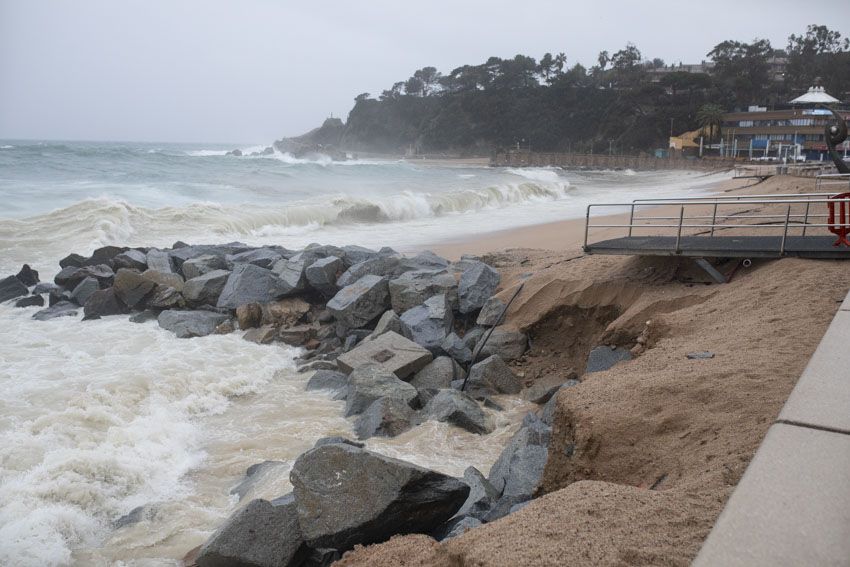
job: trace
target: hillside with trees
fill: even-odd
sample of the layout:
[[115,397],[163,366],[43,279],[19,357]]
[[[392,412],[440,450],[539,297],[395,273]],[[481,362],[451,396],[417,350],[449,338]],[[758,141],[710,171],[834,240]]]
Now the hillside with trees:
[[375,96],[369,93],[359,94],[345,124],[333,123],[339,140],[327,140],[327,127],[321,144],[333,143],[348,150],[402,153],[428,153],[487,154],[496,149],[519,146],[544,151],[635,153],[665,146],[672,129],[675,133],[702,128],[712,136],[717,136],[722,113],[755,105],[776,107],[801,94],[819,78],[827,91],[844,100],[850,97],[850,41],[825,26],[810,25],[802,35],[791,35],[785,48],[777,49],[767,40],[723,41],[707,52],[708,61],[695,72],[692,68],[668,66],[660,59],[647,59],[636,45],[628,44],[615,52],[601,51],[594,66],[570,65],[567,53],[545,54],[538,60],[522,54],[509,59],[492,57],[480,65],[464,65],[444,74],[433,67],[424,67]]

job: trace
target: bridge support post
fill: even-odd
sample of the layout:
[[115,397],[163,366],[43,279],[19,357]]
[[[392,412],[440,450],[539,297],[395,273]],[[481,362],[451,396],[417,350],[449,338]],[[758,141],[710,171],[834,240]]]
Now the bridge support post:
[[694,262],[701,268],[714,280],[718,283],[727,283],[727,278],[713,266],[706,259],[702,258],[694,258]]

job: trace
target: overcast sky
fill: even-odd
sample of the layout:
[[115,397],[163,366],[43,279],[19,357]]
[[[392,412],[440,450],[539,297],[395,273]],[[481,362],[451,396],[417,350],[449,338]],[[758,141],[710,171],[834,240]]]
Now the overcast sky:
[[478,64],[490,56],[511,57],[518,52],[539,58],[544,52],[565,52],[569,63],[593,64],[600,50],[616,51],[629,42],[635,43],[646,58],[660,57],[667,62],[699,62],[712,47],[724,39],[768,38],[775,47],[785,47],[789,33],[802,33],[809,23],[824,24],[846,36],[850,31],[850,0],[685,1],[625,0],[579,2],[557,1],[371,1],[349,2],[246,0],[55,0],[0,0],[0,138],[168,141],[264,142],[309,130],[330,115],[346,117],[357,93],[377,93],[430,64],[445,72],[464,64]]

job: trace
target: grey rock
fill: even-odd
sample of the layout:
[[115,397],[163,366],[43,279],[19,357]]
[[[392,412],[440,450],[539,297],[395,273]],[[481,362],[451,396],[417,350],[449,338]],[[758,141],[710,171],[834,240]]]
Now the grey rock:
[[231,272],[223,270],[214,270],[194,278],[188,280],[184,283],[182,295],[190,306],[199,306],[204,304],[213,305],[217,305],[219,299],[230,276]]
[[72,298],[78,305],[83,306],[93,293],[99,290],[99,285],[98,280],[92,277],[87,277],[79,283],[74,289],[71,294]]
[[21,283],[28,287],[33,286],[39,283],[39,276],[38,271],[32,269],[28,264],[24,264],[19,272],[15,276]]
[[483,525],[482,521],[473,517],[467,516],[459,516],[450,520],[435,533],[437,541],[442,541],[462,535],[468,531]]
[[309,391],[323,389],[332,391],[338,394],[343,393],[347,390],[348,382],[348,378],[346,374],[333,370],[320,370],[315,372],[308,381],[305,389]]
[[76,304],[66,301],[61,301],[54,305],[44,309],[40,310],[33,314],[32,318],[39,321],[46,321],[60,317],[71,316],[76,316],[79,308]]
[[400,334],[402,333],[402,329],[400,320],[397,314],[391,310],[387,310],[380,318],[374,329],[370,335],[371,338],[376,338],[385,333],[391,331]]
[[115,271],[121,268],[135,269],[139,271],[143,271],[147,269],[147,257],[145,253],[135,249],[130,249],[115,256],[112,260],[112,266]]
[[83,280],[87,277],[93,277],[98,280],[102,288],[111,287],[115,274],[109,266],[105,265],[95,265],[93,266],[85,266],[81,268],[66,268],[59,272],[53,280],[56,284],[67,289],[71,290]]
[[368,544],[386,541],[394,534],[429,533],[441,525],[454,514],[468,496],[469,487],[457,479],[398,460],[346,445],[335,444],[316,448],[302,455],[296,460],[290,476],[297,504],[298,519],[310,547],[334,548],[344,552],[357,544]]
[[304,271],[309,285],[327,297],[332,296],[337,292],[338,288],[336,281],[337,275],[343,268],[343,262],[340,258],[333,256],[329,256],[324,258],[316,260]]
[[399,378],[404,379],[426,366],[433,358],[430,352],[412,341],[392,331],[388,331],[376,338],[362,343],[350,351],[339,356],[337,363],[342,371],[349,373],[360,367],[376,365],[385,371],[392,373]]
[[72,253],[67,256],[59,261],[60,268],[64,269],[69,268],[79,268],[84,266],[86,262],[87,258],[76,253]]
[[375,436],[394,437],[409,429],[412,424],[414,411],[406,401],[396,398],[379,398],[370,404],[363,413],[359,415],[354,425],[354,429],[359,439],[367,439]]
[[445,338],[441,344],[441,350],[447,354],[456,361],[462,364],[469,364],[472,360],[472,351],[460,337],[456,333],[452,332]]
[[307,287],[306,269],[307,265],[307,261],[302,257],[295,257],[291,259],[283,259],[274,264],[272,268],[272,272],[278,275],[281,282],[283,296],[295,295],[304,291]]
[[426,250],[413,257],[407,258],[403,258],[402,263],[402,267],[406,270],[440,270],[448,268],[451,262],[429,250]]
[[493,521],[508,514],[512,506],[531,499],[541,480],[548,457],[548,446],[552,429],[532,413],[526,415],[520,429],[511,440],[491,469],[488,480],[500,494],[499,501],[491,512],[486,516],[486,521]]
[[124,314],[128,313],[129,311],[125,304],[117,297],[114,288],[107,288],[107,289],[95,291],[87,300],[84,306],[84,320],[89,320],[98,319],[105,316]]
[[[208,255],[221,257],[222,259],[226,256],[252,250],[253,248],[238,242],[233,243],[213,245],[201,245],[185,246],[173,249],[169,253],[176,267],[181,270],[183,264],[188,260]],[[224,268],[215,268],[219,270]]]
[[607,370],[622,361],[630,360],[632,357],[629,349],[619,348],[613,348],[606,346],[601,346],[595,348],[589,353],[585,373],[592,373]]
[[228,269],[232,270],[237,264],[246,263],[258,266],[262,268],[269,269],[277,262],[283,258],[280,254],[268,248],[260,248],[225,256],[225,261]]
[[41,282],[36,284],[32,292],[33,295],[48,294],[55,290],[61,289],[56,284],[49,282]]
[[329,437],[324,437],[319,439],[315,442],[314,447],[315,448],[327,445],[343,444],[358,448],[362,448],[365,447],[365,444],[360,442],[349,439],[339,436],[331,436]]
[[499,356],[494,355],[471,366],[467,383],[467,391],[476,394],[480,393],[487,394],[491,393],[512,394],[518,394],[522,388],[521,380],[516,376]]
[[153,291],[157,284],[135,271],[127,269],[120,269],[116,275],[113,288],[116,296],[120,300],[131,309],[142,306],[145,300]]
[[538,379],[522,393],[523,398],[537,404],[546,404],[558,390],[562,388],[567,382],[576,381],[577,375],[574,371],[570,371],[565,374],[551,374]]
[[200,549],[196,561],[197,567],[227,567],[231,566],[272,567],[299,567],[310,553],[304,541],[299,524],[296,503],[291,499],[279,500],[277,505],[265,500],[258,499],[250,502],[243,508],[237,511],[220,527]]
[[149,269],[165,273],[175,273],[176,271],[175,264],[169,252],[161,250],[153,249],[148,252],[146,256],[146,262]]
[[361,278],[355,283],[341,289],[327,304],[327,309],[333,314],[336,319],[351,328],[363,327],[387,310],[389,306],[389,296],[387,280],[379,276],[368,275]]
[[391,398],[399,400],[412,407],[416,403],[418,394],[415,387],[399,379],[395,375],[376,366],[361,366],[354,370],[348,378],[345,415],[346,417],[362,413],[376,400],[380,398]]
[[467,376],[462,367],[449,357],[443,356],[436,358],[421,370],[410,380],[410,384],[420,391],[424,390],[449,388],[453,380],[462,380]]
[[484,304],[476,320],[476,324],[489,327],[498,325],[506,305],[500,298],[494,296],[489,298]]
[[197,257],[189,259],[182,263],[181,270],[184,276],[188,280],[216,270],[222,270],[227,269],[227,263],[224,257],[214,255],[206,254]]
[[[82,280],[85,276],[80,277],[75,280],[75,284],[71,282],[81,268],[76,266],[70,266],[70,265],[61,269],[54,277],[54,283],[61,288],[72,287],[77,283]],[[1,281],[5,282],[10,279],[7,278]]]
[[422,304],[428,299],[436,295],[443,294],[447,296],[453,310],[457,303],[457,282],[454,276],[445,270],[417,270],[404,273],[397,278],[390,280],[389,289],[392,307],[395,312],[401,314],[412,308]]
[[186,303],[183,297],[175,288],[168,286],[157,285],[152,294],[146,302],[147,307],[151,309],[162,310],[184,308]]
[[43,306],[45,302],[43,296],[39,295],[30,295],[16,301],[15,303],[15,307],[19,308],[35,306]]
[[239,306],[250,303],[266,303],[274,300],[282,296],[285,288],[278,277],[272,271],[250,264],[238,264],[230,274],[216,304],[219,308],[235,309]]
[[698,352],[689,353],[686,355],[688,359],[711,359],[715,356],[713,352],[707,351],[702,351]]
[[351,265],[337,280],[337,285],[344,287],[353,283],[365,275],[390,276],[396,275],[399,271],[400,261],[397,256],[379,255]]
[[453,321],[453,315],[447,297],[442,294],[427,299],[424,304],[410,309],[401,315],[400,320],[404,336],[432,352],[436,355],[442,352],[442,344],[452,327]]
[[461,276],[458,289],[459,309],[461,313],[470,313],[480,309],[493,294],[500,283],[500,275],[496,270],[482,262],[478,262],[464,271]]
[[137,506],[128,513],[114,521],[112,525],[114,529],[119,529],[127,526],[136,524],[142,521],[149,521],[155,518],[156,514],[156,509],[149,506]]
[[471,517],[480,520],[486,517],[499,498],[500,493],[487,479],[479,470],[474,467],[468,467],[464,472],[464,481],[470,486],[470,492],[467,499],[457,513],[457,517]]
[[156,320],[158,317],[158,312],[151,310],[146,310],[130,316],[129,318],[129,322],[136,323],[144,323],[150,321]]
[[16,276],[10,276],[0,280],[0,302],[4,302],[14,298],[28,295],[29,293],[28,287],[21,282]]
[[475,400],[463,393],[454,389],[443,389],[433,396],[422,411],[423,417],[427,420],[431,420],[449,423],[473,433],[484,434],[492,432],[493,426]]
[[267,460],[250,466],[246,471],[245,476],[240,482],[228,492],[232,495],[237,495],[241,500],[265,480],[269,476],[276,472],[279,473],[287,468],[285,463],[281,461]]
[[528,345],[528,337],[523,333],[506,329],[496,328],[492,332],[487,341],[478,354],[478,359],[495,355],[499,355],[504,361],[511,361],[519,358],[526,352]]
[[464,344],[474,353],[476,347],[479,340],[482,338],[486,331],[483,327],[474,327],[466,332],[463,337]]
[[160,286],[166,286],[175,288],[178,292],[182,292],[184,284],[184,280],[181,274],[160,272],[152,269],[148,269],[141,274],[144,278],[149,280]]
[[111,266],[113,261],[116,256],[129,250],[128,248],[124,247],[110,246],[106,246],[95,249],[90,257],[86,259],[84,266],[98,265],[102,264]]
[[178,338],[187,338],[207,336],[213,333],[218,325],[230,318],[226,315],[208,311],[187,311],[169,310],[161,312],[157,319],[160,327],[167,330],[174,332]]
[[353,245],[342,246],[342,250],[344,254],[343,258],[346,266],[350,267],[351,266],[381,255],[381,253],[364,247]]
[[301,366],[299,366],[298,371],[299,373],[303,373],[320,370],[338,370],[339,368],[336,361],[330,360],[315,360]]

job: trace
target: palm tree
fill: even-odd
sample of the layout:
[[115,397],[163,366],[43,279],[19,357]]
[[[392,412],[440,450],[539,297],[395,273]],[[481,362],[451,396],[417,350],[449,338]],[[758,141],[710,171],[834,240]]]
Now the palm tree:
[[709,142],[713,142],[715,135],[715,126],[717,129],[717,133],[720,134],[720,128],[724,111],[720,105],[712,103],[706,103],[697,111],[697,121],[703,129],[708,128],[709,130]]

